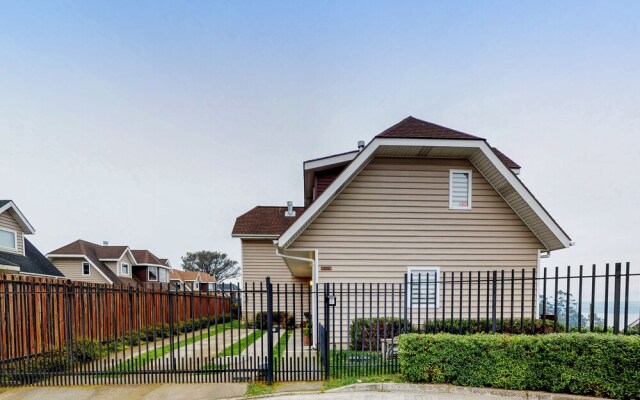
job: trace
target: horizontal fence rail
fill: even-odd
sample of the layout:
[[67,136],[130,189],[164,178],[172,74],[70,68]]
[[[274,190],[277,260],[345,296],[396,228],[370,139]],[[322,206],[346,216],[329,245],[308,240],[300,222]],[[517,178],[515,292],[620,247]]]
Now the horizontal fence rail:
[[0,386],[22,385],[124,384],[170,382],[305,381],[399,372],[398,355],[398,336],[406,332],[468,334],[478,333],[543,334],[557,332],[608,332],[616,334],[640,334],[640,274],[631,272],[630,263],[577,268],[476,270],[448,271],[416,269],[393,282],[316,283],[312,285],[274,282],[267,278],[264,282],[248,282],[239,287],[211,292],[191,292],[159,285],[148,287],[125,287],[29,277],[0,275]]

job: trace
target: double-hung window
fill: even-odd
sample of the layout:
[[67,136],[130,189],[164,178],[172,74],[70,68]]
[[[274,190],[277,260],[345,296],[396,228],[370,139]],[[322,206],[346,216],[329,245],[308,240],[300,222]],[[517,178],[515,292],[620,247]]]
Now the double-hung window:
[[472,174],[471,170],[450,170],[450,184],[449,186],[450,192],[449,209],[471,209],[472,197]]
[[90,266],[89,262],[83,262],[82,265],[82,275],[85,276],[89,276],[90,274]]
[[129,275],[129,265],[126,263],[122,263],[121,266],[121,274],[124,275]]
[[158,267],[153,266],[149,266],[148,269],[148,281],[158,281]]
[[409,296],[407,296],[408,304],[410,308],[439,308],[439,291],[440,281],[439,267],[408,267],[407,282],[409,290]]
[[17,235],[15,231],[4,229],[0,229],[0,248],[13,250],[17,250]]

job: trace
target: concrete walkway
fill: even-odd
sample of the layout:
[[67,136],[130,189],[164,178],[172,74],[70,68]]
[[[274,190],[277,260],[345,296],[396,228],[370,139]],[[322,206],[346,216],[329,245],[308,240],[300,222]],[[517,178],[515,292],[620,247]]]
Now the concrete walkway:
[[218,383],[214,384],[156,384],[117,386],[92,386],[70,387],[48,387],[0,389],[0,400],[111,400],[115,399],[122,400],[204,400],[238,398],[246,394],[247,385],[240,383]]

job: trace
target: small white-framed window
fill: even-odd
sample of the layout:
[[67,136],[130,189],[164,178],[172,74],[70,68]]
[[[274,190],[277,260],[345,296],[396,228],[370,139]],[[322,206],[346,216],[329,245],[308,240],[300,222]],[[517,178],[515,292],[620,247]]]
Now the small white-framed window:
[[409,308],[439,308],[440,271],[440,267],[430,266],[422,267],[408,267],[407,272],[407,279],[408,293],[407,300]]
[[7,249],[15,251],[17,250],[17,232],[10,229],[0,228],[0,248]]
[[168,282],[168,273],[166,269],[164,268],[159,268],[158,273],[159,271],[159,281],[162,282]]
[[158,268],[153,266],[149,266],[147,270],[148,272],[148,281],[158,281]]
[[472,201],[472,170],[458,170],[452,169],[450,172],[450,184],[449,186],[450,192],[449,209],[471,209]]
[[200,288],[200,283],[199,281],[195,281],[194,284],[194,290],[199,290]]
[[82,275],[85,276],[90,276],[90,263],[88,262],[82,262]]
[[122,263],[121,266],[121,274],[124,275],[129,275],[129,264],[125,263]]

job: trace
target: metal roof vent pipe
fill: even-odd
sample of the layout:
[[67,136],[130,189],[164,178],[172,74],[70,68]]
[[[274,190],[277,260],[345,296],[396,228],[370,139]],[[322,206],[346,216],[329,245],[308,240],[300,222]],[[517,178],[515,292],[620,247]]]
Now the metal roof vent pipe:
[[284,214],[286,218],[287,217],[293,217],[297,214],[296,213],[293,209],[293,201],[287,201],[287,209]]
[[363,140],[359,140],[361,141],[358,141],[358,150],[361,151],[363,150],[365,146],[365,142]]
[[109,244],[109,242],[107,241],[103,241],[103,246],[108,246]]

